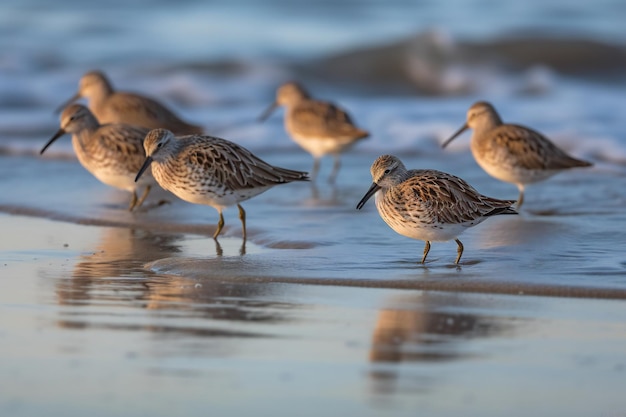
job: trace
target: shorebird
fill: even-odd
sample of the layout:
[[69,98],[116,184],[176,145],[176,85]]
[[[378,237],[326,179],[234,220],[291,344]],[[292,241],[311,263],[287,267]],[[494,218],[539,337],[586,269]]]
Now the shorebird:
[[[87,107],[79,104],[72,104],[62,112],[60,119],[60,128],[41,150],[40,154],[44,153],[48,147],[60,137],[67,133],[72,134],[72,144],[79,161],[84,168],[104,184],[131,192],[132,197],[129,209],[131,211],[140,206],[148,195],[152,186],[155,182],[151,175],[147,175],[139,184],[134,181],[136,172],[142,165],[145,159],[143,140],[149,130],[142,128],[124,124],[100,124]],[[142,195],[138,200],[136,191],[140,186],[146,186]]]
[[239,203],[264,192],[276,185],[296,181],[308,181],[308,173],[273,166],[260,159],[243,147],[224,139],[203,135],[192,135],[175,137],[173,133],[165,129],[154,129],[148,133],[144,141],[144,147],[147,156],[143,165],[136,175],[136,180],[140,179],[144,171],[151,165],[154,177],[161,187],[170,191],[184,201],[212,206],[219,212],[219,220],[213,237],[216,241],[224,225],[223,208],[237,204],[239,211],[239,217],[241,221],[244,241],[246,237],[245,211]]
[[470,145],[472,153],[477,163],[490,175],[502,181],[515,184],[519,188],[518,210],[524,201],[524,191],[526,185],[544,180],[566,169],[592,166],[589,162],[577,159],[568,155],[540,133],[520,125],[503,123],[495,108],[488,102],[480,101],[473,104],[468,111],[466,123],[443,144],[443,149],[453,140],[467,129],[473,129]]
[[462,179],[450,174],[435,170],[407,170],[399,158],[391,155],[383,155],[376,159],[371,168],[373,183],[356,207],[360,210],[372,195],[376,195],[375,204],[382,219],[397,233],[410,238],[426,241],[421,264],[425,263],[432,241],[446,241],[454,239],[458,246],[456,264],[460,261],[464,248],[458,237],[465,229],[474,226],[495,215],[517,213],[511,206],[516,202],[512,200],[500,200],[482,195]]
[[294,82],[281,85],[277,91],[276,99],[260,117],[260,121],[267,119],[277,106],[286,106],[286,111],[284,121],[286,130],[294,141],[313,156],[314,164],[311,176],[314,180],[319,170],[320,158],[325,155],[330,154],[334,155],[334,165],[328,181],[334,183],[341,164],[340,155],[360,140],[369,136],[369,132],[356,127],[347,113],[342,109],[332,103],[314,100],[302,86]]
[[202,127],[185,122],[162,104],[151,98],[142,95],[129,92],[115,91],[106,76],[101,71],[91,71],[81,77],[78,92],[59,108],[61,109],[81,98],[87,99],[89,108],[100,123],[124,123],[143,127],[147,129],[165,128],[179,134],[201,134],[203,131]]

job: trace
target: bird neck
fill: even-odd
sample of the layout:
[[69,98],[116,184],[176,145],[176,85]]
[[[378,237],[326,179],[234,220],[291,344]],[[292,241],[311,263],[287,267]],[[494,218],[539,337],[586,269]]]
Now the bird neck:
[[485,133],[486,133],[494,129],[503,124],[502,121],[497,113],[491,113],[485,115],[476,123],[471,127],[474,132],[473,137],[485,137]]
[[78,158],[81,162],[87,159],[91,153],[89,149],[96,139],[94,134],[96,129],[92,129],[90,125],[90,127],[86,127],[76,132],[72,133],[72,142],[74,150]]

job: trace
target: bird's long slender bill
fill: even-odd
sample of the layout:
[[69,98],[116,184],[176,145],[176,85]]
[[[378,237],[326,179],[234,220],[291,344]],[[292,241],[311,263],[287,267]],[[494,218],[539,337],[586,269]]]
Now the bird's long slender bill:
[[137,182],[142,175],[147,169],[149,167],[153,160],[151,156],[148,156],[140,169],[137,174],[134,181]]
[[356,207],[356,209],[360,210],[369,199],[381,188],[378,184],[374,183],[373,183],[364,196],[359,202]]
[[64,102],[55,109],[55,114],[59,114],[68,106],[76,101],[81,97],[80,93],[77,93],[74,95],[69,99]]
[[48,147],[60,137],[66,133],[66,131],[62,128],[56,132],[56,133],[44,146],[41,150],[40,153],[40,155],[44,153]]
[[265,121],[272,113],[278,106],[278,102],[274,102],[259,116],[258,121],[261,122]]
[[464,124],[460,129],[456,131],[453,135],[442,144],[442,148],[444,148],[457,137],[463,133],[463,132],[469,128],[470,127],[466,124]]

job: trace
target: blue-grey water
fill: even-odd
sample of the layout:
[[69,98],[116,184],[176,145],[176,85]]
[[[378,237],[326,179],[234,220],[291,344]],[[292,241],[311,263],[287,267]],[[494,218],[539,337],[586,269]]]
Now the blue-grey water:
[[[294,1],[276,0],[103,2],[8,0],[0,3],[0,352],[0,415],[23,416],[320,415],[624,416],[626,296],[626,125],[623,107],[626,90],[626,3],[617,0],[508,2],[484,0]],[[153,95],[208,132],[238,142],[271,163],[295,169],[310,170],[313,160],[285,134],[280,110],[262,125],[256,121],[282,82],[298,78],[318,97],[339,102],[372,135],[345,155],[336,187],[324,182],[333,161],[324,159],[318,184],[291,184],[275,188],[243,204],[247,211],[249,240],[243,248],[236,210],[226,210],[226,230],[218,246],[211,238],[218,216],[214,209],[183,203],[171,195],[155,193],[146,204],[165,198],[170,204],[134,214],[125,211],[128,195],[95,181],[74,159],[69,137],[61,138],[41,158],[38,151],[59,127],[54,109],[75,92],[81,75],[92,68],[106,72],[116,88]],[[528,188],[522,214],[491,219],[460,236],[466,248],[461,266],[455,267],[456,243],[433,243],[428,264],[418,265],[424,243],[399,236],[384,224],[370,201],[361,212],[354,207],[370,185],[369,165],[382,153],[397,154],[410,168],[436,168],[461,176],[486,195],[515,199],[517,188],[489,177],[472,161],[467,133],[444,151],[439,145],[464,122],[466,109],[476,100],[491,100],[505,120],[534,127],[570,153],[594,163],[593,168],[570,171]]]

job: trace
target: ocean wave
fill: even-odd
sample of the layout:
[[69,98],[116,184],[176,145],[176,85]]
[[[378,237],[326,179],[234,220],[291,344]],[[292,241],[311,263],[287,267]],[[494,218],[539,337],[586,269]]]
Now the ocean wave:
[[478,41],[455,39],[442,31],[432,30],[419,33],[409,38],[386,44],[352,49],[324,57],[304,68],[318,77],[344,80],[354,83],[365,83],[372,84],[385,83],[412,87],[409,91],[429,95],[444,95],[473,93],[483,90],[498,77],[514,74],[522,84],[518,87],[520,92],[542,92],[550,88],[550,73],[604,82],[609,77],[623,81],[626,68],[626,49],[624,45],[582,37],[563,37],[552,35],[520,34]]

